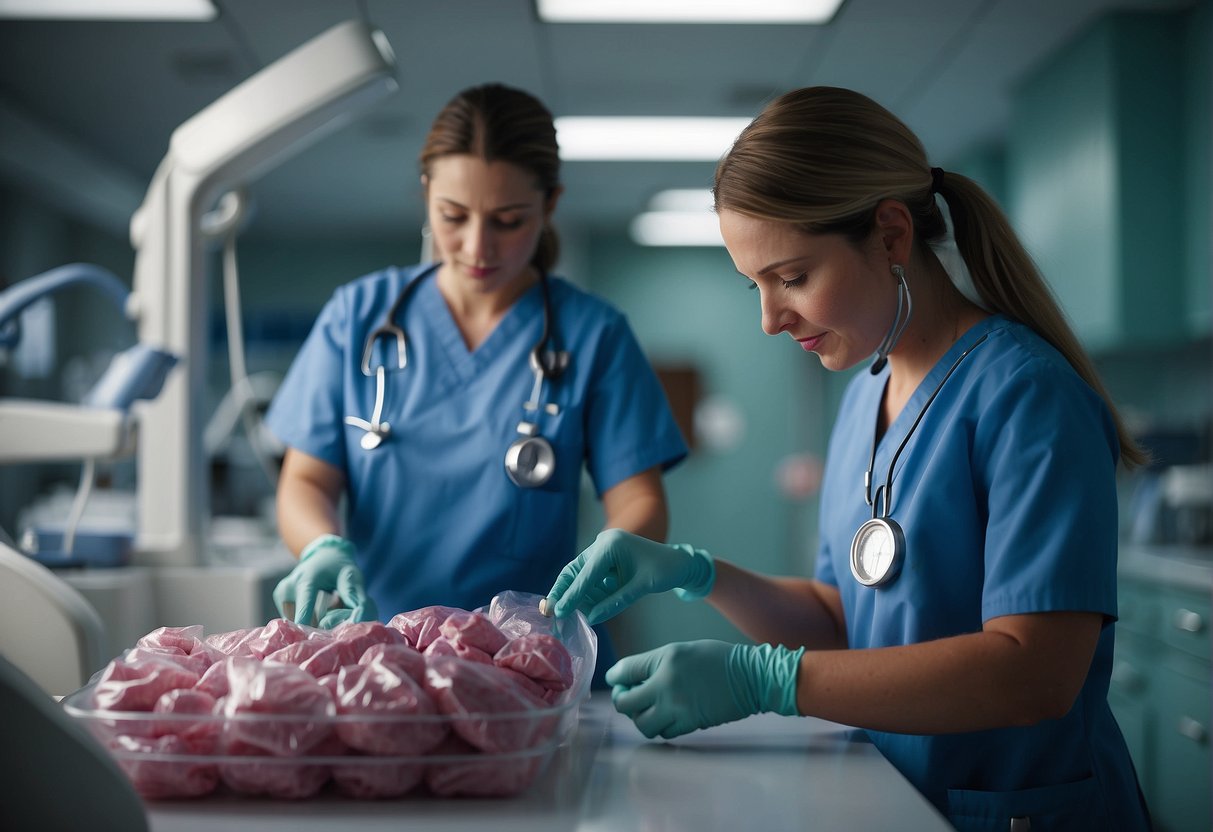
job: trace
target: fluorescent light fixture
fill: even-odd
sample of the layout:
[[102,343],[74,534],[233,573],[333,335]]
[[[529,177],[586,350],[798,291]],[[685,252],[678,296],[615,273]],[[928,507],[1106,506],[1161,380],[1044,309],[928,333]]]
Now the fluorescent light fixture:
[[541,21],[555,23],[690,23],[825,24],[833,17],[843,0],[696,0],[536,0],[537,11]]
[[555,119],[561,158],[567,161],[716,161],[726,153],[737,136],[749,122],[750,118],[716,117],[613,117],[566,116]]
[[649,211],[635,217],[630,226],[630,235],[637,244],[648,246],[723,246],[717,216],[713,208],[713,198],[709,188],[695,189],[672,189],[660,191],[649,200]]
[[210,21],[217,17],[217,10],[210,0],[0,0],[0,18],[75,20],[147,20]]
[[699,189],[669,189],[658,192],[649,201],[649,209],[653,211],[699,212],[708,213],[715,217],[713,196],[711,190],[706,188]]
[[647,246],[723,246],[717,215],[704,211],[652,211],[638,214],[630,224],[630,236],[637,244]]

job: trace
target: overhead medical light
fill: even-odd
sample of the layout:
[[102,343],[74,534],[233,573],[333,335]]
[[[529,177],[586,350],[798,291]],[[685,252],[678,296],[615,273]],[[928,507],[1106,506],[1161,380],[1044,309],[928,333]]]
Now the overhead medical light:
[[208,379],[207,254],[214,241],[204,226],[204,215],[225,193],[237,192],[229,232],[236,227],[242,189],[313,142],[397,90],[395,59],[384,34],[360,19],[337,24],[269,64],[177,127],[170,136],[168,153],[158,167],[143,203],[131,219],[131,240],[136,250],[133,283],[139,309],[139,339],[183,357],[158,398],[141,411],[138,429],[139,554],[146,564],[189,566],[201,564],[208,506],[207,467],[201,425]]
[[97,0],[0,0],[0,18],[50,19],[67,20],[146,20],[209,21],[217,17],[218,11],[210,0],[106,0],[102,3]]
[[567,161],[716,161],[727,152],[735,138],[749,122],[750,118],[714,117],[615,117],[566,116],[555,119],[561,158]]
[[542,21],[556,23],[687,23],[824,24],[832,19],[843,0],[708,0],[560,0],[536,0],[537,13]]
[[651,199],[649,205],[650,210],[636,216],[630,225],[630,236],[637,244],[645,246],[723,246],[717,216],[714,211],[711,193],[708,189],[677,189],[659,192]]
[[706,188],[697,189],[669,189],[658,192],[649,201],[649,207],[652,211],[713,213],[714,208],[714,201],[711,190]]

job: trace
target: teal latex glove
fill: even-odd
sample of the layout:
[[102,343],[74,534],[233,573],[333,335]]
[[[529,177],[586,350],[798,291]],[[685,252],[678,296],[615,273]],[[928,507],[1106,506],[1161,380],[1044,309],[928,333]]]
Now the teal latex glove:
[[674,643],[618,661],[605,675],[606,682],[612,686],[612,700],[617,711],[629,717],[646,737],[672,738],[697,730],[732,721],[760,712],[774,712],[791,716],[797,715],[796,690],[799,664],[805,648],[793,650],[781,646],[735,644],[713,640]]
[[705,597],[711,590],[715,577],[714,563],[708,553],[685,544],[663,544],[617,529],[609,529],[600,533],[592,544],[562,570],[546,598],[546,608],[559,618],[581,609],[593,626],[614,616],[646,594],[675,590],[684,600]]
[[376,605],[366,594],[362,574],[354,559],[354,546],[350,541],[335,535],[322,535],[304,547],[298,563],[287,576],[278,583],[272,595],[279,612],[284,618],[288,618],[287,604],[294,604],[294,622],[303,625],[311,625],[318,596],[322,592],[336,592],[345,607],[328,611],[319,622],[319,627],[329,629],[347,621],[354,622],[376,620],[378,616]]

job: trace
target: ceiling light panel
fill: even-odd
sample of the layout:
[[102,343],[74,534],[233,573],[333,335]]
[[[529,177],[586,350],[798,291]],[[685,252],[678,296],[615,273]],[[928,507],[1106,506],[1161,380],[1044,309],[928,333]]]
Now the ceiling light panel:
[[750,118],[700,117],[608,117],[566,116],[555,119],[561,158],[567,161],[716,161],[728,151],[736,137],[749,122]]
[[629,228],[631,238],[639,245],[648,246],[706,246],[721,247],[725,244],[720,233],[718,217],[713,213],[701,211],[686,212],[672,211],[654,211],[639,214],[632,221]]
[[217,10],[210,0],[106,0],[102,3],[97,0],[0,0],[0,18],[75,20],[144,20],[209,21],[217,18]]
[[666,23],[799,24],[824,24],[830,22],[843,0],[730,0],[536,0],[537,13],[542,21],[553,23]]
[[649,209],[653,211],[705,212],[714,213],[714,199],[711,189],[705,188],[698,189],[669,189],[658,192],[651,197],[648,204]]

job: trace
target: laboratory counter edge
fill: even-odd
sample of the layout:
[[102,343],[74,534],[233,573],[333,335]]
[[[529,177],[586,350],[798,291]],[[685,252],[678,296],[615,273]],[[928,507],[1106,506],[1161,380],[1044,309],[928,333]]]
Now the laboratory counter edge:
[[438,798],[424,793],[388,801],[356,800],[329,793],[299,802],[220,795],[189,801],[151,801],[146,804],[152,832],[206,832],[235,829],[251,832],[357,829],[361,832],[408,829],[520,831],[650,829],[666,832],[750,829],[779,830],[786,829],[843,830],[896,829],[906,832],[953,829],[947,821],[866,739],[864,733],[824,720],[763,714],[669,741],[649,740],[612,707],[607,691],[596,691],[581,705],[578,725],[526,793],[508,799]]

